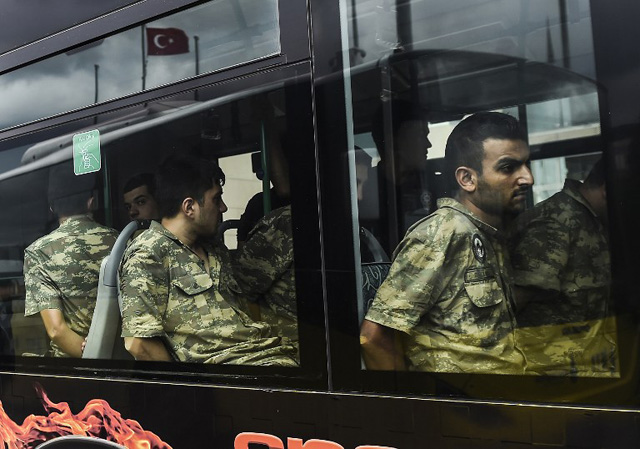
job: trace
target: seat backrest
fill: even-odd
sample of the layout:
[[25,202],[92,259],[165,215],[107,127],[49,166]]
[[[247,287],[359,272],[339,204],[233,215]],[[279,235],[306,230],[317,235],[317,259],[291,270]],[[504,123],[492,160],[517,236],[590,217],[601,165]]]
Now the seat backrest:
[[361,226],[360,231],[360,241],[362,252],[366,251],[370,259],[362,261],[361,266],[362,284],[361,288],[362,292],[362,303],[359,309],[361,311],[360,322],[364,318],[374,298],[379,287],[381,286],[388,274],[391,264],[390,260],[383,248],[373,234],[365,228]]
[[102,262],[100,273],[96,303],[88,336],[82,357],[89,359],[131,358],[124,348],[124,344],[120,334],[121,318],[118,291],[118,269],[125,250],[132,235],[138,230],[149,226],[149,220],[140,220],[129,223],[120,234],[114,245],[110,254]]

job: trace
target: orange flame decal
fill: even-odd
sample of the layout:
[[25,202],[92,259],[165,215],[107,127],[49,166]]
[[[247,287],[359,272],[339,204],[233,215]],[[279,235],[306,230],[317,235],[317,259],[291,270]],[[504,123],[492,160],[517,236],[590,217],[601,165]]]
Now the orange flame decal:
[[129,449],[170,449],[172,448],[152,432],[144,430],[137,421],[130,419],[125,419],[105,401],[100,399],[90,400],[82,411],[75,416],[71,411],[67,402],[53,403],[40,385],[35,385],[48,416],[41,416],[29,415],[20,426],[9,418],[0,401],[0,447],[11,449],[31,449],[46,441],[60,436],[77,435],[101,438],[117,443]]

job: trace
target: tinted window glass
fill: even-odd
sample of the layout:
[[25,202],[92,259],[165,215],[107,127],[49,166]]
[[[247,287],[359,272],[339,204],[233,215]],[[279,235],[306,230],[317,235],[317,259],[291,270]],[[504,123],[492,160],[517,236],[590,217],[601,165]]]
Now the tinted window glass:
[[0,19],[0,54],[50,35],[135,2],[131,0],[112,0],[97,2],[86,2],[79,0],[69,0],[59,1],[54,4],[39,2],[24,2],[17,0],[4,1],[3,7],[5,12]]
[[257,5],[246,1],[215,1],[160,19],[95,42],[4,75],[0,77],[0,91],[5,99],[0,107],[0,129],[107,100],[200,74],[226,68],[278,53],[280,48],[276,1],[261,2]]
[[[313,232],[318,216],[308,216],[305,208],[314,211],[306,193],[313,190],[313,149],[308,78],[296,71],[291,79],[269,74],[277,82],[226,95],[218,88],[205,89],[134,107],[96,125],[59,133],[27,145],[7,146],[5,153],[21,153],[22,164],[0,175],[0,200],[7,209],[1,221],[0,260],[3,304],[7,318],[2,324],[4,355],[80,358],[82,339],[87,338],[84,358],[131,360],[119,333],[120,311],[102,307],[102,297],[114,306],[117,290],[97,286],[101,261],[112,249],[117,235],[133,220],[153,220],[149,230],[124,237],[125,254],[119,277],[123,316],[122,335],[133,339],[157,339],[172,360],[192,363],[297,367],[305,360],[299,352],[297,288],[310,275],[295,276],[298,265],[305,267],[318,256],[307,242],[302,253],[294,234]],[[185,194],[198,212],[192,224],[198,237],[187,243],[181,232],[169,225],[183,201],[167,199],[197,177],[198,167],[213,162],[223,171],[204,178],[204,192]],[[161,175],[183,162],[162,165],[167,158],[186,156],[199,161],[185,177]],[[155,270],[147,271],[148,259],[138,255],[135,248],[172,252]],[[79,139],[87,131],[99,131],[100,151],[95,162]],[[89,331],[94,316],[100,316],[107,331]],[[152,235],[164,241],[165,250],[140,240]],[[106,351],[99,342],[115,337],[115,344]],[[151,300],[145,305],[132,302],[142,295]],[[76,174],[91,166],[99,169],[96,173]],[[158,333],[158,318],[168,327]],[[296,223],[311,222],[294,233]],[[131,353],[144,360],[133,345]],[[64,323],[62,332],[55,321]]]
[[[427,2],[419,0],[399,3],[364,1],[343,3],[349,14],[349,63],[347,91],[353,114],[352,182],[357,276],[363,278],[358,307],[362,324],[363,358],[369,370],[429,372],[445,390],[466,394],[559,399],[566,393],[560,388],[537,389],[534,382],[550,387],[556,377],[578,379],[581,400],[596,400],[594,377],[613,387],[624,375],[623,366],[635,360],[625,345],[638,335],[626,332],[618,311],[627,301],[612,294],[614,283],[609,214],[613,194],[609,187],[613,156],[603,152],[601,107],[607,96],[597,86],[590,2],[516,2],[488,1],[469,5],[463,2]],[[439,391],[439,385],[401,375],[397,388]],[[474,387],[454,373],[478,374]],[[502,381],[519,387],[508,392],[500,388]],[[501,380],[492,379],[491,374],[505,374]]]

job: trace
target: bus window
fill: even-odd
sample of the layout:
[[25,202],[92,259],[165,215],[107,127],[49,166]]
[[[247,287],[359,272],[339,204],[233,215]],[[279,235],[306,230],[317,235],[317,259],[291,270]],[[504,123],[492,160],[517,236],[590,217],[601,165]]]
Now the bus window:
[[[207,2],[162,18],[149,21],[136,28],[129,29],[0,76],[0,90],[5,98],[20,101],[4,101],[0,107],[0,129],[6,128],[156,87],[183,79],[243,64],[276,55],[280,50],[277,1],[265,1],[258,4],[235,0]],[[132,68],[125,71],[117,69],[124,66]]]
[[[349,19],[348,63],[345,88],[352,119],[351,179],[354,223],[361,237],[356,240],[356,271],[361,273],[362,289],[358,293],[361,352],[367,370],[429,372],[454,390],[466,394],[505,395],[490,375],[503,374],[507,382],[520,378],[584,378],[573,398],[596,395],[597,388],[585,378],[617,380],[629,374],[624,363],[635,360],[619,340],[636,341],[634,332],[621,334],[612,289],[614,285],[609,229],[608,155],[604,151],[600,110],[605,94],[597,89],[589,2],[487,2],[462,8],[449,2],[408,1],[393,5],[365,0],[344,3]],[[370,274],[372,238],[391,260],[377,277]],[[545,397],[528,382],[515,380],[520,396]],[[365,185],[358,175],[358,151],[367,153]],[[452,373],[476,373],[475,386]],[[546,392],[553,398],[569,397],[554,387]],[[423,382],[422,391],[427,390],[432,380]],[[371,238],[362,239],[363,228]]]
[[[119,270],[119,299],[122,305],[114,324],[118,329],[113,352],[97,358],[184,362],[189,363],[292,367],[301,366],[298,324],[296,267],[300,248],[294,236],[295,222],[304,222],[306,204],[297,209],[296,204],[308,190],[303,184],[311,179],[303,161],[309,157],[310,111],[302,93],[305,79],[296,71],[292,79],[271,72],[274,82],[223,96],[218,87],[194,92],[132,108],[129,117],[120,110],[115,118],[98,122],[90,128],[99,131],[100,151],[99,170],[89,176],[77,174],[74,141],[85,129],[36,142],[23,151],[21,166],[0,175],[3,208],[3,246],[7,255],[1,289],[16,303],[1,330],[9,336],[3,355],[81,358],[84,345],[93,345],[89,331],[96,302],[102,299],[97,286],[100,263],[119,243],[114,244],[119,232],[133,220],[152,220],[148,229],[123,238],[124,253]],[[85,210],[60,210],[54,200],[81,183]],[[68,339],[52,329],[52,312],[68,332]],[[65,290],[64,282],[71,284],[83,307],[73,303],[73,293]],[[81,220],[86,229],[78,232],[66,228]],[[79,256],[78,243],[84,243],[84,259]],[[27,330],[16,324],[29,319]],[[296,191],[290,190],[290,182],[302,186]],[[49,302],[35,300],[45,296],[56,299]],[[82,277],[82,282],[70,276],[76,273]],[[303,251],[302,266],[309,258]]]

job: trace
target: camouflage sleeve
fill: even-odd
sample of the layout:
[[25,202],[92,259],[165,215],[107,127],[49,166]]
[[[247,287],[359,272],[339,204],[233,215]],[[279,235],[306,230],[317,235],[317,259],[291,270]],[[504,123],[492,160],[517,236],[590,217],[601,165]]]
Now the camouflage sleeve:
[[378,291],[373,303],[366,316],[367,320],[407,333],[420,323],[421,319],[438,300],[443,292],[454,279],[463,279],[465,269],[468,265],[471,252],[468,241],[464,234],[460,234],[436,221],[431,224],[426,233],[410,235],[403,240],[398,248],[388,276]]
[[151,337],[164,336],[163,317],[165,313],[168,301],[168,268],[164,266],[161,258],[146,249],[141,245],[134,245],[126,251],[120,270],[120,293],[122,301],[122,337]]
[[526,287],[534,287],[546,290],[560,291],[560,273],[567,264],[570,251],[570,231],[567,227],[555,220],[538,216],[527,223],[523,223],[524,228],[517,239],[511,256],[513,268],[514,285]]
[[26,249],[25,253],[24,266],[25,298],[25,316],[35,315],[43,310],[50,309],[55,309],[62,310],[62,305],[61,294],[58,288],[51,278],[46,266],[46,259],[36,251],[32,252]]
[[240,293],[250,300],[257,300],[259,296],[269,290],[274,281],[278,280],[293,264],[293,246],[291,222],[286,216],[281,216],[275,220],[261,220],[250,233],[248,239],[237,251],[233,258],[233,275]]

